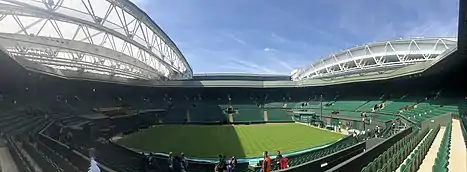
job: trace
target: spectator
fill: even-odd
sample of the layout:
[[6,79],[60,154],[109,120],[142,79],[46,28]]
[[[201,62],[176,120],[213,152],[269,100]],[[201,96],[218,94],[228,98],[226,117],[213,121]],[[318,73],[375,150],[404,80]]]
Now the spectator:
[[149,161],[148,157],[143,153],[141,153],[142,160],[141,163],[141,171],[144,172],[148,171],[148,167]]
[[148,159],[149,157],[148,165],[149,163],[149,169],[154,168],[155,164],[155,156],[152,152],[150,153]]
[[283,158],[281,154],[280,156],[281,156],[280,160],[281,158],[280,162],[279,169],[284,169],[288,168],[288,158],[284,157]]
[[279,170],[280,168],[280,164],[282,157],[281,152],[279,151],[277,151],[277,155],[275,159],[275,165],[276,165]]
[[376,126],[375,131],[374,130],[375,136],[376,138],[380,136],[379,135],[380,130],[379,126]]
[[227,170],[226,163],[223,155],[221,154],[219,154],[218,157],[219,158],[218,162],[215,167],[215,172],[226,172]]
[[188,165],[188,161],[183,152],[180,154],[180,160],[181,172],[187,172],[188,168],[187,170]]
[[236,170],[237,160],[235,156],[234,156],[230,159],[228,167],[228,172],[236,172]]
[[269,156],[268,157],[268,152],[266,151],[264,151],[263,156],[264,158],[262,164],[262,172],[270,172],[271,170],[271,160]]
[[174,172],[174,165],[173,167],[174,163],[174,159],[175,160],[172,154],[172,152],[169,152],[168,163],[169,168],[169,172]]
[[368,140],[371,136],[371,132],[370,129],[367,129],[366,133],[367,135]]

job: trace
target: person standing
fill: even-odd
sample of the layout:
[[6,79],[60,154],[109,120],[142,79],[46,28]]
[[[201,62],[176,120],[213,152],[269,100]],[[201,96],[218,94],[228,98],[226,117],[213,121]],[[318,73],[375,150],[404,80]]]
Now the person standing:
[[281,152],[279,151],[277,151],[277,155],[275,159],[275,167],[276,165],[275,169],[282,169],[280,168],[280,164],[282,157]]
[[262,171],[263,172],[270,172],[271,170],[271,160],[269,156],[267,151],[264,151],[263,156],[262,169],[261,167]]
[[228,172],[236,172],[236,170],[237,160],[235,156],[233,156],[229,162],[229,165]]
[[223,172],[227,171],[227,165],[225,161],[224,156],[221,154],[219,154],[218,157],[218,162],[215,167],[215,172]]
[[288,158],[284,157],[283,158],[281,154],[281,158],[279,167],[280,169],[284,169],[288,168]]
[[181,172],[187,172],[188,170],[188,161],[183,152],[180,154],[180,162],[181,168]]
[[149,161],[147,156],[142,152],[141,155],[141,159],[142,157],[141,162],[141,167],[140,167],[142,172],[144,172],[148,171],[148,165]]
[[174,165],[173,167],[174,163],[174,159],[175,160],[173,156],[172,152],[169,152],[168,163],[169,168],[169,172],[174,172]]

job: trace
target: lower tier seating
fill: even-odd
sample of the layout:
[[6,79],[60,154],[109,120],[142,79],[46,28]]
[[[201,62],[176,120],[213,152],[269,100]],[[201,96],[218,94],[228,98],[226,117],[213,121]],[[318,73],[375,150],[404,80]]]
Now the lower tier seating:
[[425,136],[430,133],[434,130],[425,130],[421,131],[419,130],[415,130],[399,141],[382,154],[376,159],[363,168],[361,172],[375,172],[379,169],[383,169],[383,171],[394,171],[403,163],[406,158],[425,137]]
[[263,110],[258,108],[254,109],[253,109],[247,108],[249,109],[237,109],[237,113],[233,114],[233,118],[235,122],[251,122],[264,121]]
[[358,142],[354,137],[350,136],[347,137],[337,142],[324,148],[312,151],[311,152],[298,155],[289,157],[289,166],[293,166],[301,164],[317,159],[321,157],[326,156],[352,146]]
[[288,121],[292,120],[290,115],[284,110],[286,109],[267,109],[268,121]]

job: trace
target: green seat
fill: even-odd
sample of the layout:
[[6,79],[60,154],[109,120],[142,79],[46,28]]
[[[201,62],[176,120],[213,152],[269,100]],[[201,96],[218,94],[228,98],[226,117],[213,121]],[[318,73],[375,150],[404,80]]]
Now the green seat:
[[267,109],[268,119],[268,121],[291,121],[291,115],[288,114],[285,110],[286,109]]

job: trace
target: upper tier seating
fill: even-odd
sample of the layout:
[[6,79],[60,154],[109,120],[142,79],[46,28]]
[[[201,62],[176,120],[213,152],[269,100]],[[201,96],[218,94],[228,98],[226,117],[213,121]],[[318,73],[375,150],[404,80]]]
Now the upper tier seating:
[[339,101],[335,101],[332,106],[329,107],[341,110],[347,110],[351,111],[355,110],[368,102],[369,101],[363,100],[337,100]]

